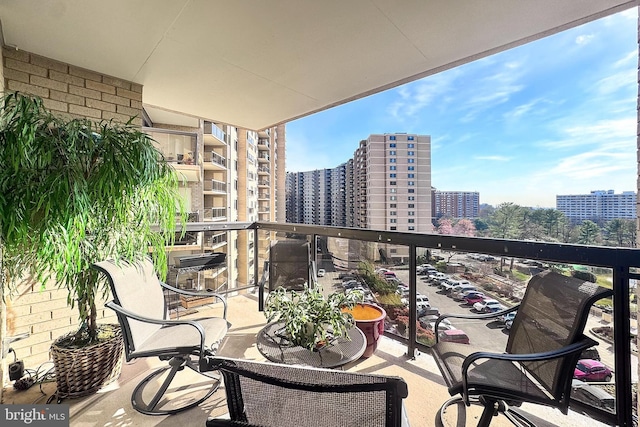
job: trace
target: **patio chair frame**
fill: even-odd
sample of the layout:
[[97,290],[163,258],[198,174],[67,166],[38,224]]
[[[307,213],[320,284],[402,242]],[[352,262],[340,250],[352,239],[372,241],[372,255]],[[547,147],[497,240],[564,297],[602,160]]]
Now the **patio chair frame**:
[[[408,426],[408,421],[404,412],[403,400],[408,394],[407,385],[401,377],[375,375],[301,366],[215,357],[211,362],[223,375],[230,419],[208,419],[206,427],[228,427],[232,426],[257,427],[271,427],[296,425],[302,427],[307,427],[307,424],[297,419],[301,414],[299,411],[283,416],[277,400],[272,402],[274,406],[268,416],[269,407],[259,406],[255,400],[276,395],[278,390],[292,390],[292,397],[297,392],[309,394],[304,402],[309,403],[308,397],[313,396],[312,403],[318,407],[310,408],[300,401],[293,400],[302,405],[299,410],[317,415],[317,426],[334,426],[323,415],[323,409],[336,409],[335,395],[345,393],[367,396],[371,400],[375,392],[380,400],[380,394],[384,392],[384,408],[377,407],[384,412],[384,422],[386,427]],[[357,405],[347,407],[347,412],[358,413]],[[340,425],[353,425],[349,419],[343,421]],[[265,420],[273,419],[273,425]]]
[[[438,334],[432,353],[453,398],[445,401],[436,417],[436,425],[444,426],[443,415],[450,405],[462,403],[467,406],[473,403],[485,406],[478,423],[479,427],[489,426],[494,416],[502,413],[515,425],[534,426],[520,411],[511,410],[510,406],[520,406],[524,401],[555,407],[567,414],[570,401],[571,386],[574,368],[582,351],[599,343],[583,334],[590,308],[597,300],[613,295],[612,290],[547,271],[535,276],[530,283],[521,304],[506,310],[483,315],[459,315],[445,314],[439,317],[434,328],[446,317],[470,319],[490,319],[518,310],[511,329],[506,352],[501,354],[474,350],[472,346],[464,344],[438,343]],[[536,342],[535,337],[528,337],[533,353],[518,353],[518,341],[529,332],[526,328],[551,318],[552,310],[539,312],[540,318],[524,318],[522,311],[535,304],[535,295],[529,294],[544,289],[551,290],[554,285],[574,286],[576,295],[583,289],[581,299],[575,301],[573,327],[567,331],[566,344],[544,349],[550,342]],[[481,376],[490,373],[490,361],[503,361],[500,367],[520,372],[526,387],[519,390],[470,378],[474,370]],[[545,377],[548,373],[541,372],[544,362],[556,363],[552,378]],[[458,375],[456,362],[464,358]],[[478,361],[486,361],[484,366]]]
[[[164,415],[173,414],[196,406],[211,396],[219,386],[221,380],[209,363],[210,358],[214,356],[221,339],[225,336],[229,325],[226,320],[227,302],[223,296],[212,292],[196,292],[179,289],[157,280],[150,259],[134,264],[123,261],[108,260],[93,264],[93,268],[105,274],[115,300],[106,303],[105,306],[115,311],[123,333],[126,361],[147,357],[157,357],[164,361],[169,360],[168,365],[155,370],[136,386],[131,397],[132,406],[139,412],[149,415]],[[215,297],[223,304],[223,318],[186,319],[174,320],[168,319],[164,289],[188,296]],[[201,397],[181,406],[169,409],[162,409],[163,398],[179,371],[186,367],[201,374],[211,381],[210,389]],[[126,285],[118,283],[125,278],[129,280],[133,278],[139,279],[131,284],[137,287],[143,286],[150,300],[161,303],[163,307],[152,307],[151,312],[163,315],[156,317],[145,315],[151,311],[143,308],[141,314],[124,307],[132,306],[123,293]],[[170,345],[148,345],[165,333],[179,327],[183,337],[194,331],[198,335]],[[143,397],[145,389],[152,381],[168,371],[167,376],[148,403]],[[135,326],[146,325],[158,325],[141,334]],[[218,337],[214,340],[208,339],[207,335]]]

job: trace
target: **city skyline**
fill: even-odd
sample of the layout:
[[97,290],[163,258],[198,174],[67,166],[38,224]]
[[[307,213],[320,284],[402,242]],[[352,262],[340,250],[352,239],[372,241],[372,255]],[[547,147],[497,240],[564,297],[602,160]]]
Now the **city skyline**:
[[432,186],[444,191],[478,191],[481,203],[496,205],[505,201],[533,207],[555,207],[556,194],[584,194],[594,190],[634,191],[636,187],[637,67],[637,8],[624,12],[374,95],[287,123],[287,171],[295,172],[335,167],[351,158],[360,141],[372,134],[403,132],[432,136]]

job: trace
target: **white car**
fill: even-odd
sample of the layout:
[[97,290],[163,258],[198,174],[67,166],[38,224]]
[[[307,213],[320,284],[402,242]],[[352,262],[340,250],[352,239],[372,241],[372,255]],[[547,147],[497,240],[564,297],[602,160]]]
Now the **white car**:
[[486,313],[498,311],[505,308],[499,301],[492,299],[487,299],[483,301],[475,303],[472,307],[478,312],[488,312]]
[[[425,295],[417,294],[416,297],[416,301],[418,305],[425,305],[430,306],[429,302],[429,298]],[[406,298],[402,298],[401,301],[403,304],[408,305],[409,303],[408,297]]]
[[317,274],[318,277],[324,277],[326,273],[325,269],[318,269]]

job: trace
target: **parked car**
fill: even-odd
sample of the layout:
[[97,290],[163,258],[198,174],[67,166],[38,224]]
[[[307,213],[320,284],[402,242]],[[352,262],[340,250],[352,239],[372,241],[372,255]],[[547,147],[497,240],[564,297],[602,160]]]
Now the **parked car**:
[[447,294],[449,290],[458,284],[459,284],[458,281],[452,278],[446,278],[448,279],[441,280],[439,286],[439,288],[445,291]]
[[434,316],[435,319],[440,316],[439,308],[435,307],[426,306],[422,305],[424,306],[419,306],[417,310],[417,317],[420,318],[426,316]]
[[506,330],[510,330],[512,326],[513,322],[513,320],[507,320],[505,323],[505,328]]
[[497,311],[504,308],[500,302],[494,299],[485,299],[484,301],[475,303],[473,307],[477,312],[486,313]]
[[463,330],[457,329],[452,329],[450,330],[446,330],[438,332],[439,340],[445,342],[452,342],[464,344],[470,344],[469,338]]
[[463,287],[468,285],[473,286],[469,281],[465,280],[459,280],[454,282],[453,282],[451,287],[447,289],[448,295],[449,297],[453,296],[453,293],[458,291],[459,290]]
[[326,270],[321,268],[322,269],[318,269],[317,274],[318,277],[324,277],[326,273]]
[[612,371],[599,361],[592,359],[580,359],[578,362],[574,371],[574,378],[584,381],[600,381],[609,382],[612,378]]
[[469,285],[463,285],[457,286],[453,288],[450,295],[454,300],[459,301],[463,300],[466,295],[470,292],[477,291],[476,287],[471,284],[467,284]]
[[576,379],[572,380],[572,391],[571,396],[572,398],[594,407],[603,409],[610,412],[615,412],[615,398],[600,387],[597,387]]
[[509,321],[513,321],[513,320],[515,317],[517,312],[510,312],[499,317],[499,321],[504,324]]
[[[418,294],[416,296],[416,302],[419,304],[425,304],[429,305],[429,299],[426,295]],[[403,304],[407,305],[410,303],[409,302],[408,298],[402,298],[401,301]]]
[[[443,319],[445,320],[441,322],[438,325],[438,331],[452,330],[457,328],[447,321],[447,319]],[[423,319],[419,319],[419,322],[422,327],[428,330],[434,330],[435,322],[431,322],[427,321]]]
[[470,293],[466,295],[463,299],[464,300],[466,305],[468,305],[473,306],[475,303],[482,302],[486,299],[486,295],[481,292],[470,292]]
[[582,351],[582,352],[579,359],[591,359],[599,361],[601,361],[601,358],[598,351],[595,347],[591,347]]

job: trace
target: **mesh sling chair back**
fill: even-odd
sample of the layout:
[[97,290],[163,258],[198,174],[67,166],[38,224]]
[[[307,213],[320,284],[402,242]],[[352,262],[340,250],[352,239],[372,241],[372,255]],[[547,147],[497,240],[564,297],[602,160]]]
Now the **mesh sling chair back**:
[[402,403],[408,392],[406,383],[401,378],[291,365],[268,363],[216,357],[214,363],[223,375],[230,419],[211,419],[206,422],[207,427],[251,426],[268,427],[330,427],[347,426],[392,427],[408,426]]
[[[517,310],[509,335],[505,353],[499,354],[479,351],[471,345],[446,342],[439,342],[432,348],[432,352],[452,396],[459,395],[444,403],[436,418],[436,424],[443,425],[442,417],[448,405],[462,401],[468,406],[472,401],[482,404],[485,408],[477,426],[488,426],[494,416],[501,412],[514,424],[532,425],[518,412],[509,410],[510,405],[517,406],[523,402],[530,402],[559,408],[566,414],[568,410],[573,373],[581,351],[598,343],[583,334],[590,308],[598,300],[610,296],[612,291],[591,283],[546,270],[530,280],[521,304],[507,311]],[[486,315],[472,316],[444,315],[440,317],[489,318],[501,315],[506,311]]]
[[[218,345],[226,334],[229,326],[226,320],[226,301],[222,296],[210,292],[200,293],[184,291],[160,282],[156,274],[152,263],[148,258],[136,263],[109,260],[96,263],[92,266],[106,275],[114,300],[105,305],[116,312],[123,334],[126,360],[148,357],[158,357],[162,360],[169,360],[168,365],[156,370],[138,384],[134,391],[131,399],[133,407],[141,413],[152,415],[172,414],[195,406],[213,394],[219,385],[219,374],[207,374],[205,385],[198,383],[190,392],[198,388],[204,389],[199,398],[180,400],[182,406],[176,406],[165,393],[175,391],[170,387],[178,372],[187,367],[196,372],[203,373],[213,370],[208,366],[208,359],[214,355]],[[197,294],[216,297],[223,303],[223,316],[191,320],[169,320],[165,302],[165,295],[163,289],[190,295]],[[157,385],[163,374],[165,378],[161,384]]]
[[312,267],[310,250],[310,246],[307,241],[295,240],[280,240],[272,243],[269,254],[269,290],[272,291],[279,287],[283,287],[289,290],[303,290],[305,283],[311,286],[314,282],[312,275]]

